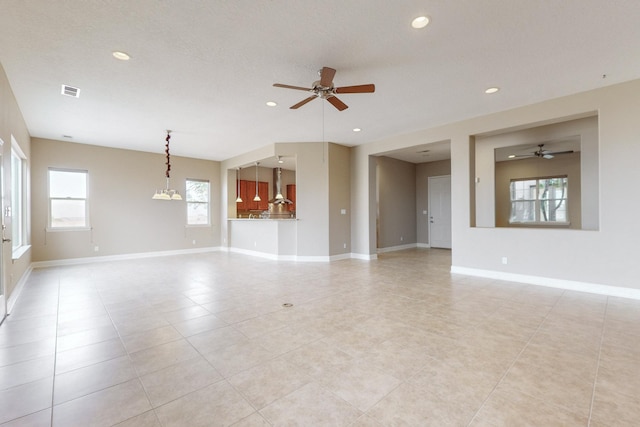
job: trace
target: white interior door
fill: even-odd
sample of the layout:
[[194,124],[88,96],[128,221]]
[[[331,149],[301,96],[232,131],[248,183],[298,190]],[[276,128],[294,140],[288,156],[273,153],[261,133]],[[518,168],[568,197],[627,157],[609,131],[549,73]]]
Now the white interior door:
[[451,248],[451,175],[428,177],[429,239],[430,247],[439,248]]

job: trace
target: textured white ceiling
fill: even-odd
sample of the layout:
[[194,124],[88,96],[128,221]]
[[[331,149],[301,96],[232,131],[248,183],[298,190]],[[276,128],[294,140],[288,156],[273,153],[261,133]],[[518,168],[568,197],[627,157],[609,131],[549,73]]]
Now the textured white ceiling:
[[[357,145],[396,135],[624,81],[640,78],[640,0],[457,0],[453,1],[325,0],[230,0],[206,1],[162,0],[111,1],[2,0],[0,15],[0,57],[32,136],[69,141],[61,135],[72,135],[71,141],[162,153],[166,129],[173,129],[171,154],[221,160],[276,142],[330,141],[347,145]],[[335,86],[376,83],[376,93],[340,95],[350,108],[340,113],[325,101],[317,99],[296,111],[288,108],[308,95],[304,92],[271,87],[274,82],[310,87],[322,65],[337,69]],[[62,83],[81,88],[81,97],[76,99],[59,95]],[[411,19],[427,13],[432,21],[424,30],[411,29]],[[116,61],[110,54],[113,50],[123,50],[133,57],[129,62]],[[490,85],[503,89],[495,95],[483,94]],[[274,109],[264,105],[269,99],[279,103]],[[353,127],[364,129],[354,134]]]

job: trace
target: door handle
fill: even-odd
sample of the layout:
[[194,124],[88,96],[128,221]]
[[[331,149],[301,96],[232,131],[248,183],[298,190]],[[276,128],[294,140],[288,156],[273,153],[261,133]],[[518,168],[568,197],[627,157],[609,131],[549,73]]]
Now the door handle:
[[1,227],[2,231],[1,233],[2,235],[2,241],[3,243],[7,242],[11,242],[11,240],[10,238],[6,238],[5,235],[6,225],[4,224],[3,223]]

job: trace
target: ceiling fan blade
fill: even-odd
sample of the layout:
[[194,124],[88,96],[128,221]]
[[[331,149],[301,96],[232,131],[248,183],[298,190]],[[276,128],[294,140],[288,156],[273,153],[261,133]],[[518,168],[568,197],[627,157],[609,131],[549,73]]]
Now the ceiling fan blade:
[[313,95],[315,96],[311,96],[290,107],[290,109],[296,109],[315,99],[317,96]]
[[272,85],[275,87],[291,89],[307,91],[311,91],[313,89],[309,88],[301,87],[275,83],[275,84]]
[[336,70],[328,67],[323,67],[321,71],[320,78],[320,85],[328,88],[332,86],[334,77],[336,72]]
[[349,107],[336,97],[334,96],[330,96],[325,99],[341,112]]
[[548,152],[547,154],[553,155],[568,154],[575,152],[572,150],[568,150],[570,151],[553,152]]
[[375,92],[375,84],[366,84],[364,85],[348,86],[336,88],[334,92],[340,94],[343,93],[371,93]]

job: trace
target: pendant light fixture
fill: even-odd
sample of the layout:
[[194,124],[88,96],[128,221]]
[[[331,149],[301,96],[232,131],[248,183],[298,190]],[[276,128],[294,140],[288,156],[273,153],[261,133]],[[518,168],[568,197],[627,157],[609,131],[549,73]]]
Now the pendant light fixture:
[[240,168],[236,168],[236,174],[237,190],[237,194],[236,203],[242,203],[243,201],[240,195],[240,189],[239,172]]
[[161,190],[156,190],[155,194],[153,195],[152,199],[157,200],[183,200],[177,190],[170,189],[170,172],[171,168],[170,161],[169,144],[171,136],[171,130],[167,130],[166,142],[165,147],[166,159],[166,163],[165,163],[167,167],[165,175],[166,175],[166,188]]
[[258,168],[259,162],[257,162],[255,163],[256,167],[256,180],[255,189],[256,187],[255,196],[253,200],[253,201],[258,202],[262,201],[261,200],[261,199],[258,192]]

